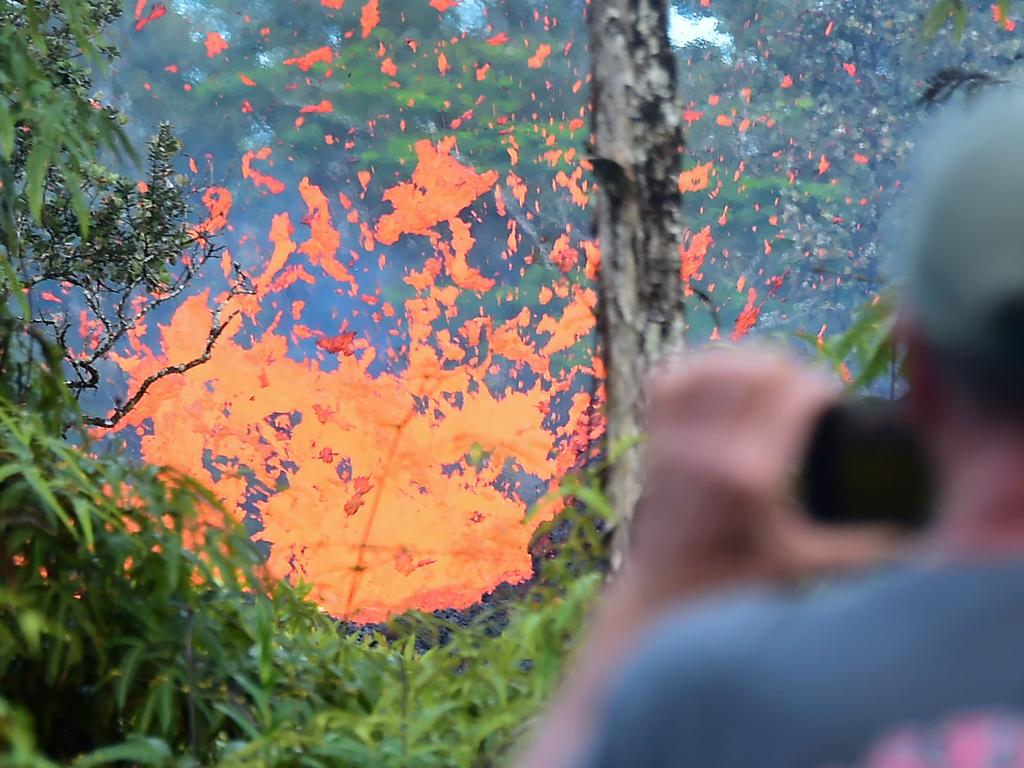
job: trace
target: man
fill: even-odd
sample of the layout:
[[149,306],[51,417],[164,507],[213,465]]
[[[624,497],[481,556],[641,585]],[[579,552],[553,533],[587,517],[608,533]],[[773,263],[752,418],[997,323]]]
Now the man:
[[[829,382],[778,354],[759,350],[713,351],[657,373],[650,388],[649,483],[628,560],[599,609],[560,698],[545,718],[522,765],[552,767],[652,766],[822,768],[841,766],[1024,766],[1024,95],[1002,91],[983,100],[932,146],[906,249],[901,340],[907,354],[908,412],[926,442],[939,480],[936,522],[926,536],[909,544],[882,530],[818,527],[799,510],[791,495],[792,478],[815,421],[838,394]],[[847,577],[810,589],[808,578],[842,571]]]

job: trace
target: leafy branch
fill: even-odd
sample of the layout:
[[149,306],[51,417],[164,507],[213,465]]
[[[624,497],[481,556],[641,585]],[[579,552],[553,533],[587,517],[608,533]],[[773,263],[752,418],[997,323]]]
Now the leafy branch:
[[[189,198],[197,192],[175,168],[182,146],[169,125],[163,123],[148,144],[144,180],[114,171],[100,161],[111,155],[118,161],[139,159],[123,132],[124,115],[96,100],[91,83],[95,69],[118,55],[100,33],[121,14],[121,4],[113,0],[36,0],[0,6],[0,251],[7,267],[0,276],[0,296],[20,308],[20,321],[38,329],[65,351],[62,364],[68,388],[75,397],[108,386],[101,372],[110,367],[109,356],[132,334],[141,333],[154,310],[184,296],[212,259],[223,251],[213,240],[215,232],[194,225]],[[230,320],[221,320],[221,308],[215,308],[206,351],[195,359],[169,367],[114,409],[112,416],[89,418],[89,424],[115,424],[155,381],[204,362]],[[228,298],[253,290],[237,262],[228,268]]]
[[[968,4],[963,0],[941,0],[931,7],[922,24],[922,33],[926,40],[932,39],[952,18],[954,37],[958,40],[962,37],[967,25],[969,14]],[[1003,18],[1006,18],[1009,11],[1009,0],[996,0],[995,6]]]

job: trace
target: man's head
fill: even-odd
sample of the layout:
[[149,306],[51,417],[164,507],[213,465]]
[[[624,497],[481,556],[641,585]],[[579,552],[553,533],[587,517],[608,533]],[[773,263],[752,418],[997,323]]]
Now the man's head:
[[904,333],[910,394],[908,404],[934,460],[940,487],[938,540],[950,547],[975,551],[1020,550],[1024,545],[1024,222],[1024,92],[999,90],[974,103],[966,114],[945,123],[938,137],[923,146],[919,187],[907,225],[904,271]]
[[968,412],[983,420],[1019,420],[1024,426],[1024,91],[998,90],[973,104],[969,112],[944,126],[940,134],[922,147],[920,191],[908,222],[908,238],[905,250],[905,310],[911,378],[917,402],[932,426],[939,428],[956,413]]

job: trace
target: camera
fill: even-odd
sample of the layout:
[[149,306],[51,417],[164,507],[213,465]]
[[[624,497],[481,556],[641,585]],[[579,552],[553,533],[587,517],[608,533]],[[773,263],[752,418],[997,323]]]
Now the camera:
[[798,495],[813,520],[826,525],[876,524],[889,525],[907,531],[915,531],[926,527],[933,515],[934,485],[925,447],[896,401],[870,398],[839,403],[826,410],[819,419],[810,439],[798,477]]

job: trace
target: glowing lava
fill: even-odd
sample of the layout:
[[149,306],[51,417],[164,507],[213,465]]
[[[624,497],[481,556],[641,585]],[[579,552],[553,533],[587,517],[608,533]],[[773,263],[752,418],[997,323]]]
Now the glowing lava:
[[[552,357],[592,331],[594,292],[579,287],[567,292],[556,314],[496,323],[488,317],[450,323],[460,290],[488,290],[495,282],[467,264],[474,237],[458,215],[493,186],[497,173],[479,174],[450,158],[451,141],[417,146],[420,162],[410,181],[384,193],[396,210],[378,221],[378,237],[393,242],[403,233],[426,237],[440,255],[407,279],[418,291],[398,307],[380,304],[380,312],[399,316],[405,332],[400,364],[381,366],[375,345],[341,325],[334,336],[296,323],[289,334],[281,329],[282,312],[258,333],[244,332],[238,319],[206,364],[158,382],[129,418],[145,458],[214,480],[217,493],[240,517],[256,514],[263,528],[254,537],[269,544],[269,569],[276,576],[312,584],[312,597],[336,616],[373,622],[406,608],[466,607],[503,581],[522,582],[532,574],[528,543],[535,526],[555,511],[550,507],[526,523],[523,515],[536,490],[563,474],[588,449],[594,405],[585,392],[570,393],[568,418],[550,422],[554,402],[568,393],[574,372],[557,378],[549,370]],[[329,281],[345,292],[357,290],[355,277],[338,258],[342,237],[333,224],[328,197],[305,178],[297,189],[307,207],[308,240],[298,244],[289,214],[275,215],[268,236],[275,249],[253,281],[257,295],[229,299],[247,323],[257,323],[261,308],[298,281]],[[200,354],[210,328],[209,291],[186,301],[160,332],[159,352],[151,350],[136,336],[133,353],[116,358],[134,386],[159,367]],[[306,339],[315,339],[314,349],[301,361],[289,352]],[[493,379],[497,370],[510,370],[508,386],[496,389]],[[213,195],[211,216],[226,217],[223,199]],[[294,302],[291,319],[301,320],[304,304]],[[446,222],[450,243],[431,227]]]

